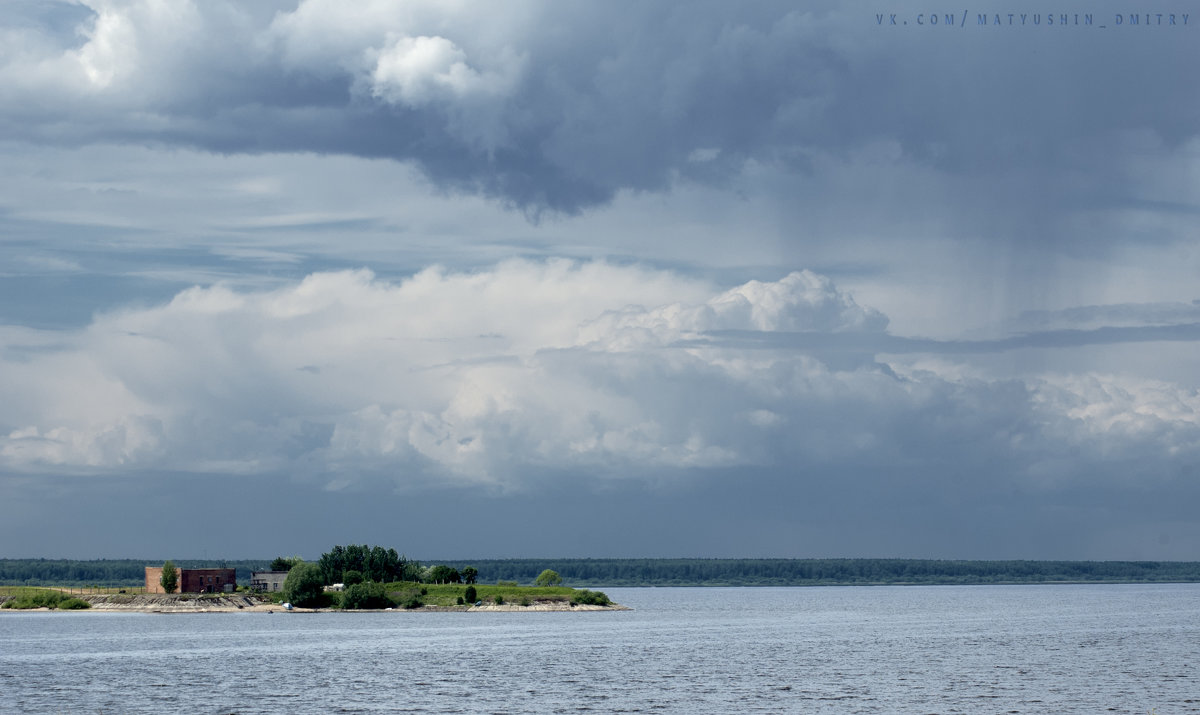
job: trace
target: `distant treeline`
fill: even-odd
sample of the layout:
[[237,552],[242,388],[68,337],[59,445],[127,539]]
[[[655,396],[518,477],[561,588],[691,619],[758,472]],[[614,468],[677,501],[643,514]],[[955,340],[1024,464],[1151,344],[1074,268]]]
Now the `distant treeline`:
[[[113,586],[135,586],[145,584],[145,566],[161,566],[164,560],[115,559],[91,560],[10,559],[0,559],[0,585]],[[235,568],[238,582],[249,583],[251,571],[266,570],[272,560],[197,560],[177,559],[173,561],[177,568]]]
[[[998,561],[878,559],[509,559],[505,560],[429,561],[461,569],[471,565],[478,570],[478,583],[512,581],[530,585],[545,568],[555,570],[569,586],[785,586],[891,584],[982,584],[1078,582],[1134,583],[1153,582],[1200,582],[1200,562],[1106,561]],[[0,585],[139,585],[144,583],[144,567],[161,561],[133,560],[92,560],[0,559]],[[235,567],[239,582],[248,583],[251,570],[266,570],[272,561],[268,560],[175,560],[177,568]]]
[[631,586],[789,586],[879,584],[980,584],[1069,582],[1200,582],[1200,562],[911,560],[907,559],[515,559],[507,560],[443,561],[450,566],[473,565],[478,569],[480,584],[506,580],[529,583],[545,568],[556,570],[568,585]]

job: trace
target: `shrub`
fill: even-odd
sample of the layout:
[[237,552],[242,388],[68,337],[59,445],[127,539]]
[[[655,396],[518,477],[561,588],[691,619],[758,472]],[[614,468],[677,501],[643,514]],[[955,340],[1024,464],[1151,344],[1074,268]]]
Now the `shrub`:
[[74,610],[90,608],[90,604],[82,599],[71,597],[57,591],[45,589],[35,589],[21,593],[15,598],[4,603],[3,608],[20,610],[42,608]]
[[425,605],[420,591],[416,588],[410,588],[402,590],[393,591],[388,594],[392,602],[406,609],[410,609],[419,608]]
[[517,581],[498,580],[496,585],[499,586],[514,587],[518,585]]
[[603,592],[584,590],[578,590],[571,595],[571,604],[581,605],[591,605],[606,606],[611,604],[610,600]]
[[464,597],[462,596],[458,596],[456,602],[456,604],[461,606],[465,604]]
[[501,594],[496,594],[493,598],[494,603],[497,605],[504,605],[504,599]]
[[473,604],[478,600],[476,589],[473,585],[468,585],[464,592],[463,598],[465,602]]
[[383,584],[372,582],[358,583],[346,588],[342,595],[342,608],[350,610],[363,609],[381,609],[391,607],[395,604],[387,595]]

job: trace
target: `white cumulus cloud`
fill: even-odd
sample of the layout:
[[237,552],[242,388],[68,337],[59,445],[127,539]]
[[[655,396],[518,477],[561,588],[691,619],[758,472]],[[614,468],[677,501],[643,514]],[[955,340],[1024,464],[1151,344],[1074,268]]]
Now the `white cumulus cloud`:
[[446,38],[422,36],[416,37],[391,36],[379,55],[371,79],[372,94],[388,102],[418,107],[443,99],[455,100],[480,96],[493,96],[505,94],[514,83],[515,75],[511,67],[502,72],[481,72],[469,65],[464,51]]
[[274,290],[237,290],[221,285],[190,288],[163,305],[102,314],[83,330],[58,334],[29,330],[0,332],[0,466],[19,471],[211,470],[244,473],[288,472],[337,487],[365,479],[412,485],[449,481],[518,489],[537,473],[651,479],[660,473],[750,465],[817,471],[828,465],[1003,462],[1031,480],[1069,446],[1087,452],[1098,438],[1112,443],[1101,456],[1157,454],[1161,462],[1195,455],[1200,439],[1196,396],[1162,383],[1132,385],[1117,378],[1087,375],[1066,379],[990,380],[928,369],[900,371],[870,360],[845,367],[798,348],[741,347],[722,341],[687,340],[715,330],[846,333],[884,338],[885,316],[859,304],[824,277],[805,271],[728,288],[663,270],[598,262],[511,261],[470,273],[430,268],[399,282],[380,280],[367,270],[316,273]]

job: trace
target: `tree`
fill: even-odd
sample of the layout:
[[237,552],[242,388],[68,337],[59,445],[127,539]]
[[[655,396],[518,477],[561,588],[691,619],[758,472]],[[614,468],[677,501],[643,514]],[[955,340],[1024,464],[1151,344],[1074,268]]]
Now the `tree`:
[[555,571],[548,569],[541,571],[541,573],[535,580],[535,586],[552,586],[559,585],[563,582],[561,576]]
[[302,559],[298,556],[288,558],[288,557],[279,556],[272,561],[269,567],[269,570],[274,571],[289,571],[295,565],[302,562]]
[[300,563],[290,569],[283,586],[283,598],[294,605],[301,607],[319,607],[324,605],[326,599],[323,589],[323,575],[320,567],[314,563]]
[[320,557],[319,562],[325,584],[332,584],[340,580],[347,569],[345,557],[345,547],[339,545],[335,545],[330,552],[327,552]]
[[160,579],[160,583],[165,593],[174,593],[178,584],[178,572],[172,560],[168,560],[164,562]]
[[366,557],[369,553],[369,547],[365,545],[350,544],[345,547],[343,569],[346,570],[356,570],[362,572],[367,570],[365,567]]
[[353,570],[348,570],[344,572],[343,581],[344,586],[348,587],[354,585],[363,583],[364,579],[364,576],[361,572]]
[[380,546],[373,546],[367,555],[364,573],[368,581],[384,582],[395,578],[396,564],[393,558],[394,550],[389,551]]
[[415,560],[408,560],[406,556],[402,555],[399,562],[399,580],[410,582],[420,582],[423,570],[421,563]]
[[478,574],[478,570],[472,566],[463,567],[461,574],[463,583],[468,584],[475,584]]

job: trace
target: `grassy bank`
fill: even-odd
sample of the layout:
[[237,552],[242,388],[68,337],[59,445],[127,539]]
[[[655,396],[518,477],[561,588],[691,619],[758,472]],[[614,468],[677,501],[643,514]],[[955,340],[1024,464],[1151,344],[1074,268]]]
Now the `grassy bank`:
[[54,589],[27,587],[0,587],[0,608],[24,610],[40,608],[45,608],[63,610],[78,610],[90,608],[90,603]]
[[[401,608],[414,609],[427,607],[467,609],[477,603],[489,606],[533,607],[555,605],[565,608],[583,605],[600,606],[612,605],[607,596],[600,592],[557,586],[540,587],[511,584],[476,584],[425,584],[413,582],[393,582],[385,584],[371,583],[358,584],[343,592],[328,592],[316,606],[325,608],[368,609]],[[154,598],[154,603],[143,605],[160,609],[195,601],[199,606],[208,601],[216,603],[233,598],[252,598],[261,603],[282,603],[284,596],[281,592],[262,594],[243,592],[232,594],[162,594],[152,595],[114,592],[108,593],[89,593],[76,597],[62,589],[51,587],[0,586],[0,608],[21,610],[42,608],[66,610],[91,608],[90,600],[106,606],[142,603],[138,599]]]
[[[349,587],[342,593],[326,593],[323,607],[353,609],[405,608],[411,609],[429,606],[444,608],[467,608],[476,604],[518,606],[525,607],[555,604],[568,607],[582,605],[609,606],[611,602],[606,595],[600,592],[557,586],[524,586],[512,584],[427,584],[412,582],[391,582],[386,584],[364,583]],[[282,595],[272,594],[278,600]]]
[[[495,603],[498,597],[501,603],[516,605],[531,605],[536,602],[569,602],[577,590],[566,587],[542,587],[476,584],[474,588],[476,593],[476,601]],[[409,595],[423,592],[422,599],[425,605],[446,606],[460,605],[459,598],[465,599],[467,586],[459,584],[420,584],[404,582],[386,584],[386,591]]]

